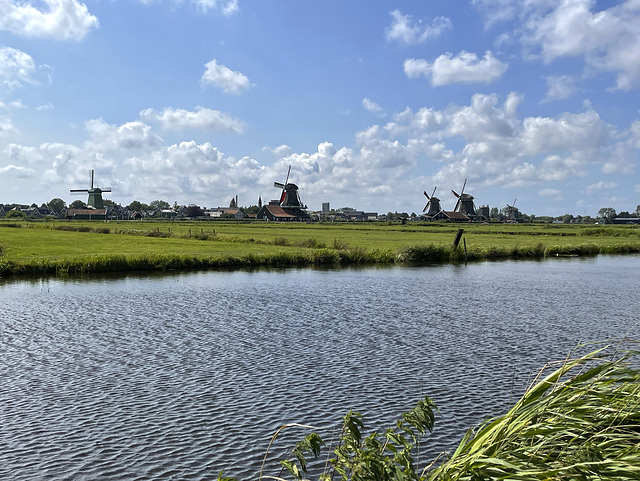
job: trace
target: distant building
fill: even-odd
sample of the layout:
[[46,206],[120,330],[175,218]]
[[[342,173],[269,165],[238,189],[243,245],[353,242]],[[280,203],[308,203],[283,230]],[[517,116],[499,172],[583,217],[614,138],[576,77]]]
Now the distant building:
[[297,215],[286,212],[282,207],[270,203],[270,204],[263,206],[256,215],[256,218],[261,220],[276,221],[304,221],[309,219],[308,214],[304,213],[304,215]]
[[66,219],[83,220],[106,220],[106,209],[68,209],[66,215]]
[[330,211],[330,203],[328,202],[323,202],[322,205],[322,213],[324,214],[328,214]]

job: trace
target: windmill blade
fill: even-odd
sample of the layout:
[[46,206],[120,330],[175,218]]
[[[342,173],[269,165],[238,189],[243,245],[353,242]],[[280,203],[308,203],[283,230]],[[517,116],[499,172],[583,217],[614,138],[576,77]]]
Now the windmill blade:
[[425,192],[427,191],[423,191],[423,193],[427,198],[427,199],[431,200],[430,199],[429,195]]
[[427,211],[428,208],[431,203],[431,200],[429,200],[425,206],[423,210],[423,213]]
[[88,193],[88,189],[72,189],[71,188],[70,193]]
[[460,195],[458,194],[453,190],[451,190],[451,191],[455,197],[460,198]]
[[108,188],[102,188],[101,191],[104,192],[111,192],[111,187],[106,187]]
[[93,189],[94,187],[94,171],[92,168],[90,171],[90,188]]
[[437,187],[438,186],[434,186],[434,187],[431,197],[433,197],[436,191]]
[[288,182],[288,181],[291,169],[291,165],[289,165],[288,172],[286,177],[285,186]]
[[458,198],[458,202],[457,200],[456,204],[454,208],[454,211],[457,211],[460,205],[460,198]]
[[464,188],[466,187],[467,180],[465,177],[465,180],[463,184],[463,185],[461,192],[461,196],[464,192]]
[[279,189],[284,189],[285,185],[281,183],[277,182],[274,182],[274,187],[281,188]]

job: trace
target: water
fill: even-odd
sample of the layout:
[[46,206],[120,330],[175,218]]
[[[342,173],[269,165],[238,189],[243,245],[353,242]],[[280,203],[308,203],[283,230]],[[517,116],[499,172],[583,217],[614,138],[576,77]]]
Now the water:
[[[640,257],[599,257],[590,259],[556,259],[539,262],[509,262],[413,268],[376,268],[329,270],[294,269],[247,272],[209,272],[71,280],[6,281],[0,285],[0,479],[22,480],[171,479],[189,480],[216,479],[220,470],[242,479],[255,479],[271,436],[282,424],[296,422],[322,427],[335,426],[350,407],[364,414],[366,425],[383,430],[426,394],[439,405],[434,434],[427,439],[422,457],[453,449],[466,429],[488,416],[503,413],[543,363],[564,358],[579,342],[638,336]],[[287,429],[273,451],[279,456],[306,431]]]

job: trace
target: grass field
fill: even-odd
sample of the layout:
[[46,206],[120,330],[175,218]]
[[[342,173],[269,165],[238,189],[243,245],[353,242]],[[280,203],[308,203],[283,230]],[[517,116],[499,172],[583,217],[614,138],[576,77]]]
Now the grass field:
[[[184,222],[82,221],[20,222],[0,220],[0,274],[37,274],[189,268],[223,266],[349,264],[354,263],[438,262],[511,258],[537,258],[552,255],[594,255],[600,253],[640,253],[640,228],[633,226],[606,226],[555,224],[470,224],[410,223],[404,225],[385,223],[350,223],[288,224],[253,222]],[[457,250],[451,245],[459,228],[464,229],[463,240]]]

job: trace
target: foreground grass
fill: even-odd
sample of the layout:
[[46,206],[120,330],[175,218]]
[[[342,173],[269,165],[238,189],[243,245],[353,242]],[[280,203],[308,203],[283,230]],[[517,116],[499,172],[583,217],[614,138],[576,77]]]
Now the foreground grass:
[[[70,222],[62,221],[37,223],[0,221],[0,274],[8,275],[31,274],[63,274],[119,271],[251,266],[288,266],[454,262],[497,259],[540,258],[551,256],[639,253],[640,249],[640,230],[633,227],[577,226],[558,225],[406,224],[370,223],[298,224],[215,222]],[[464,228],[464,242],[454,249],[452,242],[459,228]]]
[[[543,369],[534,383],[505,415],[489,421],[466,435],[455,452],[439,465],[437,459],[421,467],[412,459],[422,435],[434,428],[435,404],[428,397],[400,418],[395,426],[380,434],[375,432],[366,437],[362,434],[365,428],[361,414],[350,412],[344,417],[340,438],[331,440],[335,448],[324,455],[325,442],[319,433],[314,432],[306,436],[293,450],[290,458],[261,470],[260,479],[310,479],[307,457],[328,458],[317,479],[400,481],[408,480],[440,481],[513,480],[532,481],[555,479],[600,480],[604,479],[637,480],[640,467],[640,370],[630,367],[628,362],[633,354],[610,356],[599,350],[584,356],[563,361],[550,373]],[[270,467],[274,472],[266,475]]]

